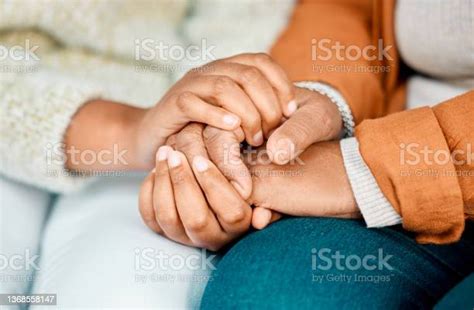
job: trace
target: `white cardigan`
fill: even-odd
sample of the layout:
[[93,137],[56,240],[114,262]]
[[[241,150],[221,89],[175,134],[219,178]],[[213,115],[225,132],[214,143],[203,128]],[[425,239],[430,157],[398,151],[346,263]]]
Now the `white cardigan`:
[[[52,148],[60,144],[71,118],[82,104],[91,99],[101,97],[143,107],[154,105],[175,80],[191,67],[199,65],[210,60],[191,61],[182,59],[166,60],[155,58],[150,61],[136,60],[137,43],[147,39],[154,43],[162,42],[167,45],[186,47],[193,44],[201,48],[203,40],[213,47],[212,56],[219,58],[242,52],[267,51],[279,33],[285,26],[293,6],[293,0],[246,0],[232,3],[222,0],[154,0],[132,1],[125,0],[103,1],[74,1],[0,0],[0,112],[0,173],[14,179],[53,191],[64,192],[78,189],[89,178],[73,177],[62,166],[48,160]],[[28,57],[17,50],[16,46],[29,47],[31,52]],[[14,57],[2,57],[6,52],[14,51]],[[163,69],[165,65],[172,65],[171,69]]]

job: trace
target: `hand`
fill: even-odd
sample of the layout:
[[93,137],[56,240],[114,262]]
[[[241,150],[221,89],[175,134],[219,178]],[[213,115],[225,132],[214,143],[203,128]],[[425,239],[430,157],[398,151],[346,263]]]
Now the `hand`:
[[342,129],[342,119],[337,107],[328,97],[313,91],[301,88],[296,88],[295,94],[295,98],[298,108],[296,112],[286,121],[272,133],[267,142],[266,146],[273,162],[282,165],[287,163],[294,158],[312,144],[318,142],[332,140],[340,136]]
[[[262,216],[270,210],[294,216],[329,217],[352,218],[360,216],[345,169],[338,142],[323,142],[311,146],[299,156],[300,163],[295,162],[280,166],[275,164],[259,163],[249,166],[252,175],[253,185],[252,195],[248,201],[256,207],[253,213],[253,222],[258,221],[257,228],[264,228],[269,222],[269,217]],[[268,218],[265,223],[262,218]]]
[[[216,61],[188,73],[168,91],[156,106],[150,109],[141,109],[118,103],[105,100],[92,100],[84,105],[74,116],[65,135],[65,149],[80,152],[73,158],[67,157],[66,168],[73,170],[89,171],[106,170],[146,170],[154,167],[154,156],[159,146],[163,145],[168,137],[182,129],[187,123],[194,121],[212,125],[227,130],[234,130],[239,139],[245,137],[251,145],[260,145],[271,129],[280,124],[283,115],[288,116],[297,109],[294,99],[294,88],[281,68],[266,54],[243,54],[232,57]],[[86,162],[82,153],[92,151],[98,158],[105,152],[113,154],[117,151],[121,154],[119,160]]]
[[149,166],[153,163],[153,155],[158,147],[163,145],[167,138],[180,130],[188,123],[192,121],[206,124],[226,130],[234,130],[241,127],[249,144],[256,146],[261,145],[270,131],[280,124],[283,115],[288,116],[297,109],[294,100],[294,88],[282,68],[277,65],[267,54],[242,54],[232,57],[215,61],[202,67],[189,72],[169,90],[155,107],[147,111],[140,124],[137,134],[138,143],[141,147],[140,155]]
[[217,167],[223,175],[239,193],[243,199],[247,199],[250,195],[252,190],[252,182],[249,170],[241,158],[240,143],[244,138],[243,133],[227,131],[197,123],[189,124],[177,134],[171,136],[166,143],[174,149],[184,153],[189,162],[193,162],[196,156],[201,156],[210,159]]
[[248,230],[251,219],[251,209],[249,205],[229,183],[213,163],[203,156],[195,155],[191,168],[184,154],[167,146],[161,146],[157,154],[156,168],[147,177],[141,187],[139,207],[141,215],[147,226],[156,232],[182,244],[210,249],[216,251]]

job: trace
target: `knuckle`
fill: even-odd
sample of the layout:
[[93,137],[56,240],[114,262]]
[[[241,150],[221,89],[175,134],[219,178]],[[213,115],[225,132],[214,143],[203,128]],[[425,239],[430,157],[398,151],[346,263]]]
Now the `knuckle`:
[[281,113],[275,109],[270,109],[266,114],[266,121],[273,127],[274,127],[279,124],[282,117]]
[[258,113],[256,112],[251,112],[253,113],[248,113],[245,119],[242,120],[242,121],[246,126],[256,130],[260,128],[261,124],[261,119]]
[[290,81],[285,81],[279,87],[277,91],[279,92],[280,99],[286,101],[281,103],[288,103],[287,100],[294,99],[294,88]]
[[196,149],[199,145],[203,143],[203,138],[200,131],[196,130],[188,130],[186,131],[181,131],[178,135],[176,141],[176,149],[185,153],[190,150]]
[[246,220],[247,218],[247,213],[244,209],[248,207],[243,205],[241,206],[236,208],[231,211],[229,211],[222,215],[222,219],[228,224],[238,224]]
[[254,56],[256,62],[259,63],[268,63],[272,61],[272,59],[268,54],[264,53],[256,53]]
[[233,86],[233,82],[231,78],[225,76],[221,76],[217,78],[216,78],[214,82],[214,93],[218,95],[223,93],[227,91]]
[[157,214],[158,221],[161,225],[170,227],[174,227],[177,226],[178,222],[178,220],[176,216],[170,212],[163,210],[165,208],[158,208]]
[[328,111],[323,110],[319,110],[318,112],[313,114],[314,120],[316,124],[319,124],[319,128],[322,138],[327,138],[333,133],[334,129],[336,126],[334,117],[331,117],[330,113],[328,113]]
[[176,144],[176,140],[177,136],[178,135],[174,134],[170,136],[166,139],[165,145],[171,146],[173,149],[175,144]]
[[242,72],[242,78],[244,82],[251,83],[256,81],[260,79],[262,76],[260,72],[257,68],[253,67],[246,67]]
[[178,95],[176,103],[180,111],[186,113],[188,112],[191,98],[194,96],[191,92],[187,92],[187,91]]
[[204,139],[206,142],[206,144],[213,144],[218,142],[223,136],[223,131],[220,129],[214,127],[208,126],[204,129],[203,134]]
[[199,214],[201,215],[197,215],[190,220],[189,221],[187,227],[188,225],[188,229],[192,230],[194,232],[203,232],[206,228],[208,224],[208,221],[207,216],[203,215],[205,214]]
[[171,181],[174,186],[179,186],[184,184],[187,180],[187,175],[185,172],[183,167],[179,166],[180,167],[171,168],[173,169],[173,173],[171,175]]

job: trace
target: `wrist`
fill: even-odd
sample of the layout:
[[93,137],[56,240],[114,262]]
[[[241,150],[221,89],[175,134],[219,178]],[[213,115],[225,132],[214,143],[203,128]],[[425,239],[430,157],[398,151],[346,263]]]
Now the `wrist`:
[[79,110],[73,118],[65,136],[65,144],[67,160],[66,167],[73,170],[96,171],[131,170],[142,169],[142,165],[137,155],[139,152],[139,146],[137,142],[138,131],[138,127],[146,112],[146,110],[111,101],[101,100],[94,100],[84,104]]
[[336,89],[329,85],[321,82],[304,81],[294,83],[296,87],[304,88],[320,94],[328,98],[330,102],[336,106],[339,112],[339,116],[341,117],[342,126],[342,130],[340,136],[341,138],[346,137],[352,137],[354,134],[354,130],[355,124],[351,109],[347,102],[340,92]]

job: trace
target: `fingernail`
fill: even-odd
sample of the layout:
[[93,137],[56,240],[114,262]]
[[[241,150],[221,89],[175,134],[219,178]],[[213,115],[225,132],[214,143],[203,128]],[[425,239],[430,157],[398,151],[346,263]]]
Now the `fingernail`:
[[225,115],[223,118],[224,123],[230,126],[234,126],[238,124],[239,120],[236,116],[232,115]]
[[171,168],[174,168],[179,166],[180,164],[181,166],[181,157],[179,153],[175,151],[170,151],[168,155],[168,163]]
[[297,109],[297,105],[295,100],[292,100],[288,103],[288,107],[287,105],[289,115],[293,114]]
[[193,160],[193,164],[196,170],[200,172],[203,172],[207,170],[209,166],[208,163],[208,162],[204,157],[200,156],[196,156]]
[[159,161],[163,161],[167,159],[168,155],[169,152],[171,148],[168,146],[162,146],[158,149],[157,156],[157,160]]
[[262,131],[259,131],[258,133],[254,135],[253,139],[255,144],[260,145],[263,143],[263,135]]

